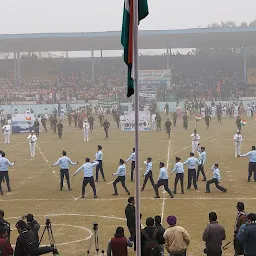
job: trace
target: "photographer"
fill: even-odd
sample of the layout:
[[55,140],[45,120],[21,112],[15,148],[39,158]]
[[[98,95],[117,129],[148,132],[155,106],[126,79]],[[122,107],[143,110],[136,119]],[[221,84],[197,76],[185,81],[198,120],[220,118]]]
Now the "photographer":
[[39,235],[38,235],[40,227],[39,223],[35,220],[33,215],[31,214],[29,214],[25,216],[22,216],[20,220],[24,220],[25,218],[27,219],[27,223],[26,227],[28,230],[33,232],[34,234],[38,239],[39,242]]
[[38,236],[35,235],[32,231],[27,229],[27,225],[23,220],[19,220],[16,225],[17,230],[19,234],[18,238],[17,238],[14,256],[36,256],[49,253],[52,252],[53,254],[57,254],[57,250],[52,246],[39,247]]

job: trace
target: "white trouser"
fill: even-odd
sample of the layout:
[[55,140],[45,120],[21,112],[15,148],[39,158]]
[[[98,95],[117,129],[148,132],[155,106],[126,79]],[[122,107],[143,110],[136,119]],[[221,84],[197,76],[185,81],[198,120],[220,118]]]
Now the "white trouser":
[[241,142],[235,142],[235,157],[236,157],[241,154]]
[[234,112],[234,117],[236,118],[238,115],[238,111],[236,109]]
[[4,132],[5,144],[10,144],[10,131],[6,131],[8,132]]
[[64,113],[60,113],[60,116],[61,120],[64,120]]
[[125,123],[124,121],[120,121],[120,125],[121,131],[124,131]]
[[84,132],[84,142],[89,141],[89,130],[85,129]]
[[205,112],[202,111],[201,114],[202,118],[205,118]]
[[152,131],[156,131],[156,122],[152,122]]
[[226,111],[224,111],[222,112],[223,118],[226,118]]
[[251,110],[247,111],[247,117],[251,117],[251,111],[249,111]]
[[214,111],[212,111],[212,118],[215,118],[216,116],[216,112]]
[[194,154],[197,150],[198,146],[198,141],[192,141],[192,151]]
[[32,143],[30,141],[29,145],[31,154],[31,157],[34,157],[35,156],[36,142]]

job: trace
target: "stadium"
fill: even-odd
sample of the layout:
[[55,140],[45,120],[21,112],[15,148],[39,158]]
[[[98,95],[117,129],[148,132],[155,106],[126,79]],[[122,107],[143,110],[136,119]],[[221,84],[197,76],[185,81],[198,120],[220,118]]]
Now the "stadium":
[[[9,168],[11,192],[7,192],[6,183],[2,183],[3,194],[0,198],[1,206],[5,212],[5,218],[11,225],[11,244],[14,245],[18,234],[14,226],[21,216],[32,213],[41,225],[40,236],[43,229],[46,217],[51,220],[54,237],[60,255],[91,255],[98,255],[93,240],[94,236],[93,222],[98,223],[99,233],[99,251],[106,251],[109,239],[113,237],[117,227],[121,226],[125,228],[125,234],[129,238],[129,232],[126,226],[125,208],[129,196],[118,183],[119,196],[113,196],[113,174],[117,170],[120,159],[126,160],[130,155],[134,146],[134,133],[128,117],[122,122],[121,116],[128,116],[133,110],[133,98],[126,98],[126,68],[121,55],[120,32],[87,33],[25,34],[0,35],[0,51],[3,57],[0,61],[0,78],[1,88],[0,101],[2,127],[17,114],[22,126],[28,114],[33,120],[45,118],[47,132],[40,123],[40,134],[37,138],[34,157],[30,157],[28,134],[34,128],[30,123],[21,129],[26,132],[10,134],[10,143],[4,144],[4,133],[1,137],[1,149],[10,161],[15,161],[15,165]],[[163,31],[140,31],[139,37],[140,95],[140,111],[146,116],[142,123],[146,128],[140,130],[140,146],[141,186],[145,170],[144,163],[148,157],[152,158],[154,181],[158,179],[160,162],[164,162],[169,172],[173,169],[176,157],[180,157],[183,163],[188,158],[191,151],[191,136],[196,128],[201,137],[200,146],[206,147],[207,157],[204,169],[208,181],[212,178],[211,166],[217,163],[221,172],[221,183],[228,191],[223,193],[211,185],[211,193],[205,194],[206,182],[199,177],[198,189],[187,190],[187,166],[184,165],[185,175],[184,180],[185,192],[181,193],[179,185],[174,198],[170,198],[164,190],[160,189],[160,199],[154,199],[155,192],[149,182],[141,193],[141,223],[143,228],[148,217],[161,216],[163,225],[167,229],[166,218],[170,215],[177,216],[177,223],[188,231],[191,241],[186,254],[195,256],[203,255],[205,244],[202,240],[202,235],[208,223],[208,212],[217,212],[219,223],[226,228],[226,240],[223,244],[233,240],[237,201],[244,202],[247,213],[255,211],[255,181],[248,182],[248,160],[241,157],[234,157],[234,136],[237,132],[237,124],[236,106],[241,122],[241,133],[243,138],[241,146],[241,155],[249,152],[255,143],[255,133],[256,61],[254,49],[256,37],[256,28],[207,28],[202,29],[167,30]],[[81,199],[82,172],[73,177],[74,172],[84,163],[86,157],[94,160],[98,145],[102,146],[105,177],[106,183],[100,177],[96,185],[98,199],[94,199],[91,187],[87,186],[85,198]],[[69,169],[72,192],[65,183],[62,192],[59,188],[59,167],[51,167],[62,155],[64,149],[71,160],[79,163]],[[55,110],[64,127],[61,140],[53,131],[51,118],[54,114]],[[91,115],[94,119],[94,128],[89,133],[89,141],[84,141],[84,121]],[[126,185],[133,197],[135,194],[135,182],[130,182],[130,161],[126,165]],[[202,112],[203,107],[211,109],[211,120],[208,130]],[[160,129],[154,129],[152,115],[160,116]],[[164,126],[168,118],[172,121],[170,140]],[[212,110],[221,103],[221,123]],[[110,124],[107,139],[101,121],[106,119]],[[231,244],[222,254],[226,256],[235,255]],[[173,190],[175,175],[169,173],[169,187]],[[73,52],[86,52],[87,57],[72,57]],[[177,124],[173,125],[173,113],[177,113]],[[184,129],[184,116],[186,112],[188,128]],[[45,234],[42,243],[48,246],[49,242]],[[181,54],[177,49],[188,49],[186,54]],[[135,255],[134,249],[129,249],[129,255]],[[226,116],[222,115],[226,106]],[[61,118],[62,108],[65,115]],[[61,51],[63,55],[55,54]],[[110,54],[119,56],[104,56]],[[200,115],[197,121],[195,115]]]

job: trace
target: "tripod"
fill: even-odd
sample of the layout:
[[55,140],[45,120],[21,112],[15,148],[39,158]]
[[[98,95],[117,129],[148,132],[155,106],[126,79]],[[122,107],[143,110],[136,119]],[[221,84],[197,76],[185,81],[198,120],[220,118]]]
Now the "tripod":
[[[90,254],[90,252],[92,247],[93,239],[94,241],[96,253],[97,256],[99,255],[99,236],[98,225],[97,223],[93,223],[93,234],[90,240],[89,246],[87,252],[87,256],[91,255]],[[106,255],[104,254],[104,250],[101,251],[101,256],[102,256]]]
[[[51,222],[49,218],[46,218],[46,224],[43,231],[42,235],[40,239],[39,244],[40,245],[43,238],[46,230],[47,230],[49,242],[50,242],[51,250],[52,251],[49,251],[54,253],[52,254],[56,256],[60,254],[58,253],[55,241],[53,234]],[[40,248],[38,249],[44,249],[44,247]]]

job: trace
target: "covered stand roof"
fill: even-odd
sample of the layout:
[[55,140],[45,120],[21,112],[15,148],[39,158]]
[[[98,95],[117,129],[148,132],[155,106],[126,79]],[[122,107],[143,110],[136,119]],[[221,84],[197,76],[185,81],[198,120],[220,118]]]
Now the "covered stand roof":
[[[74,33],[45,33],[23,34],[8,34],[0,35],[0,52],[27,52],[70,51],[110,50],[121,50],[122,48],[120,41],[120,31],[115,31],[111,32]],[[231,47],[254,46],[256,41],[256,28],[225,28],[219,29],[206,28],[202,29],[191,29],[167,30],[153,31],[155,30],[140,31],[139,42],[139,49],[164,49],[168,47],[171,48],[190,48],[205,47],[209,48],[218,47]]]

